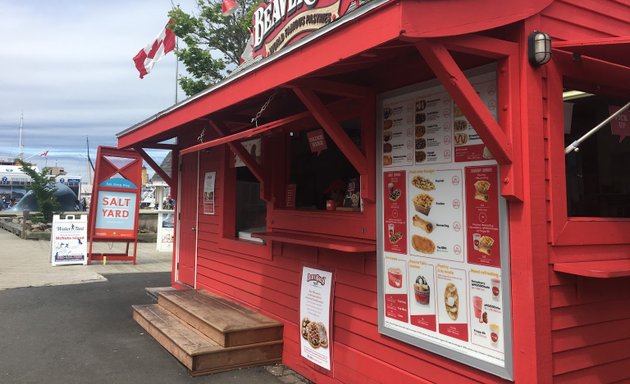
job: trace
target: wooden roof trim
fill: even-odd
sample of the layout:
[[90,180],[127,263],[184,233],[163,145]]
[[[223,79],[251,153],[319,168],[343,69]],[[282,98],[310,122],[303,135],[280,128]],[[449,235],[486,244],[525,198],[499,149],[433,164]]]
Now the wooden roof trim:
[[[308,49],[290,49],[285,52],[280,52],[274,62],[256,68],[256,72],[251,72],[236,78],[230,78],[200,96],[155,116],[118,134],[118,147],[125,148],[172,130],[191,121],[204,117],[257,95],[288,83],[324,67],[332,65],[347,57],[353,56],[371,48],[400,37],[400,8],[389,2],[382,5],[377,12],[371,12],[361,15],[360,22],[346,23],[341,30],[328,33],[325,38],[316,39],[309,42]],[[366,34],[366,30],[380,32]]]
[[510,164],[512,160],[512,148],[508,138],[472,86],[462,71],[458,66],[444,45],[426,40],[416,42],[416,46],[429,66],[480,136],[499,164]]

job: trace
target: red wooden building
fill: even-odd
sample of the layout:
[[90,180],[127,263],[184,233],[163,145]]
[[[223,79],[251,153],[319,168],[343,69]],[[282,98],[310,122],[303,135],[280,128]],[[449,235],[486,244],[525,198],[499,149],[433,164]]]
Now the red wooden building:
[[[274,53],[242,69],[219,84],[118,134],[118,148],[136,148],[177,192],[177,235],[173,266],[173,286],[203,288],[242,303],[284,323],[283,363],[317,383],[420,383],[519,382],[593,383],[630,381],[630,153],[623,113],[580,145],[579,152],[564,153],[566,147],[627,103],[630,84],[630,5],[624,0],[432,1],[375,1],[356,3],[319,1],[339,8],[325,19],[305,16],[301,26],[317,19],[324,27],[285,44],[301,11],[275,23],[260,24],[255,49]],[[333,271],[335,278],[332,321],[332,371],[315,370],[301,358],[299,305],[301,272],[303,265]],[[412,286],[431,286],[435,309],[439,326],[413,324],[415,304]],[[498,303],[483,307],[501,328],[502,347],[497,347],[472,295],[493,288],[507,294]],[[416,202],[414,187],[434,191],[428,208],[454,216],[452,236]],[[551,60],[543,65],[531,61],[535,30],[551,36]],[[173,175],[164,174],[143,150],[151,147],[173,150]],[[400,313],[391,312],[389,292],[402,287],[395,274],[407,275]],[[460,337],[442,337],[458,328],[445,317],[458,318],[465,318]],[[462,267],[462,285],[446,283],[459,263]],[[411,271],[429,265],[433,271],[428,283]],[[213,191],[204,190],[205,174],[216,171]],[[461,187],[441,191],[444,175]],[[473,241],[475,213],[485,212]],[[484,276],[474,281],[473,275],[501,277],[500,286]],[[324,136],[324,141],[308,147],[313,135]],[[428,179],[432,187],[419,187],[415,182]],[[398,208],[407,213],[400,217],[387,213]],[[486,172],[482,184],[474,174]],[[235,163],[235,153],[245,166]]]

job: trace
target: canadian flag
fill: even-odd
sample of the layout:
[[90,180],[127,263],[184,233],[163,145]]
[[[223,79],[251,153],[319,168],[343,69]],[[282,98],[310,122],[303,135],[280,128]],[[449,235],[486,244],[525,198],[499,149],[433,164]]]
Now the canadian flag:
[[167,27],[172,24],[172,19],[167,24],[157,37],[144,48],[139,51],[137,55],[133,59],[135,65],[139,72],[141,79],[150,72],[154,65],[165,55],[174,49],[175,45],[175,33]]
[[43,152],[38,155],[42,157],[47,157],[48,155],[49,150],[47,150]]

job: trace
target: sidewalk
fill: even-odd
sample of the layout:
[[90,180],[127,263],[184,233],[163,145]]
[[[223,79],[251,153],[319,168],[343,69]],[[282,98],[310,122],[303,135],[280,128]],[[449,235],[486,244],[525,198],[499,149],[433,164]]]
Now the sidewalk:
[[[122,383],[147,383],[286,384],[308,384],[306,380],[282,364],[235,370],[198,377],[189,376],[186,368],[165,350],[132,319],[131,305],[151,302],[145,291],[146,287],[168,286],[170,282],[171,252],[157,252],[154,243],[138,243],[137,265],[121,262],[95,263],[91,265],[51,266],[50,241],[25,240],[0,229],[0,341],[0,383],[13,384],[40,383],[55,384],[90,383],[97,384]],[[96,251],[108,251],[110,244],[99,243]],[[113,251],[121,251],[121,244],[113,244]]]
[[[138,243],[138,252],[136,265],[126,262],[109,262],[104,266],[100,262],[85,266],[81,265],[51,266],[51,256],[50,241],[39,240],[24,240],[4,230],[0,230],[0,290],[11,288],[49,286],[97,282],[107,280],[102,274],[170,272],[172,254],[168,252],[157,252],[155,243]],[[124,243],[96,243],[94,251],[98,252],[111,251],[124,252]]]

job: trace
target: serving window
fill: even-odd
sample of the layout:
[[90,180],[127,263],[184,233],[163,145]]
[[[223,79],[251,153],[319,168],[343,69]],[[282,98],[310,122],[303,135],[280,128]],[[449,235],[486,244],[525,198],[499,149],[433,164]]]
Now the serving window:
[[265,201],[260,198],[260,183],[247,167],[237,167],[236,172],[235,219],[235,237],[242,239],[253,241],[259,241],[251,238],[251,233],[266,231],[267,206]]
[[550,194],[548,202],[551,214],[551,243],[557,246],[584,245],[611,245],[627,243],[627,235],[630,231],[630,174],[626,171],[630,165],[630,140],[625,138],[629,129],[626,115],[603,126],[595,133],[581,142],[578,151],[564,152],[566,148],[608,118],[620,107],[628,103],[627,85],[615,81],[615,68],[593,61],[578,62],[560,57],[559,62],[549,64],[547,78],[548,105],[547,114],[550,165],[549,172]]
[[[287,148],[288,160],[288,177],[286,202],[285,207],[306,210],[360,211],[360,178],[359,174],[328,134],[320,127],[313,128],[289,133]],[[341,122],[344,131],[359,148],[361,145],[361,127],[358,118]]]
[[[219,248],[269,259],[271,258],[271,246],[260,239],[253,237],[252,234],[266,231],[267,225],[269,203],[261,199],[261,183],[244,163],[238,159],[230,149],[226,147],[223,160],[225,174],[223,200],[224,206],[222,214],[222,235],[219,241]],[[236,145],[243,145],[252,156],[259,164],[264,165],[261,154],[263,152],[260,139],[250,142],[239,143]]]
[[[630,134],[630,123],[622,118],[606,125],[579,145],[579,151],[567,154],[565,160],[567,200],[567,212],[569,217],[630,218],[630,171],[630,139],[625,139],[625,135]],[[568,146],[606,119],[629,101],[601,94],[593,94],[571,90],[565,93],[564,107],[565,111],[564,138],[564,146]]]

